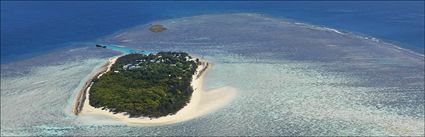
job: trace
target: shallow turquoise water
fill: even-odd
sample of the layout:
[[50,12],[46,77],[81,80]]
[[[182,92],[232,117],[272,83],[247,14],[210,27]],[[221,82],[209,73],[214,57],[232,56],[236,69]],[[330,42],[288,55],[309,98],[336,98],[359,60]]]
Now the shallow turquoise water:
[[1,89],[2,135],[167,135],[321,135],[325,136],[336,135],[424,135],[424,56],[381,41],[339,32],[331,29],[279,19],[259,14],[242,13],[238,14],[215,14],[156,21],[150,23],[161,24],[167,27],[167,32],[153,33],[148,30],[149,24],[137,26],[98,40],[96,43],[108,43],[120,46],[110,46],[117,51],[131,52],[135,50],[156,51],[185,51],[207,59],[214,64],[205,79],[205,90],[227,86],[231,86],[237,89],[237,97],[223,108],[204,116],[188,121],[171,125],[159,126],[127,125],[105,117],[76,117],[71,112],[72,103],[79,86],[83,84],[93,70],[106,62],[108,58],[123,53],[101,48],[97,48],[90,44],[58,51],[23,62],[2,66]]
[[112,45],[108,44],[110,45],[105,45],[107,50],[108,49],[109,49],[120,52],[127,54],[139,53],[140,54],[145,54],[147,55],[152,53],[152,54],[155,52],[143,50],[137,50],[129,48],[124,47],[122,46],[116,45]]

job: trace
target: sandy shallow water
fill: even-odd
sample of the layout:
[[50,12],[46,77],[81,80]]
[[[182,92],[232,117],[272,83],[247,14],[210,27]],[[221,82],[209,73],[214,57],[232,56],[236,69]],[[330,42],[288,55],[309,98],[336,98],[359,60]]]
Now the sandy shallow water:
[[[106,62],[109,58],[121,54],[104,49],[99,49],[90,44],[86,44],[70,49],[65,49],[29,60],[1,66],[1,135],[97,135],[101,136],[120,135],[284,135],[375,135],[379,136],[392,135],[424,135],[424,56],[398,47],[380,40],[326,28],[258,14],[245,13],[204,15],[157,21],[127,29],[98,39],[94,43],[115,44],[138,50],[161,51],[182,51],[198,55],[215,64],[199,83],[203,83],[199,106],[218,104],[214,101],[232,97],[231,101],[212,112],[202,107],[197,108],[200,116],[184,121],[166,125],[150,126],[124,123],[105,116],[74,116],[71,110],[76,94],[92,72]],[[163,24],[168,30],[160,33],[153,33],[148,30],[149,24]],[[228,94],[227,90],[238,91],[234,96],[220,96]]]

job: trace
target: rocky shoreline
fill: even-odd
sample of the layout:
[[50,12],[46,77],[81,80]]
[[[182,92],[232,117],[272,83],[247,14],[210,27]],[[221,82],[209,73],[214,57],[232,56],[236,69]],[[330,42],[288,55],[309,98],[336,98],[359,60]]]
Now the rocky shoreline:
[[93,83],[92,81],[100,77],[100,76],[108,71],[109,71],[110,66],[112,66],[115,62],[118,57],[114,57],[114,58],[109,59],[109,61],[103,65],[98,69],[96,71],[84,85],[79,92],[76,98],[75,104],[73,108],[73,112],[76,116],[77,115],[81,112],[84,105],[84,104],[88,90],[91,86]]

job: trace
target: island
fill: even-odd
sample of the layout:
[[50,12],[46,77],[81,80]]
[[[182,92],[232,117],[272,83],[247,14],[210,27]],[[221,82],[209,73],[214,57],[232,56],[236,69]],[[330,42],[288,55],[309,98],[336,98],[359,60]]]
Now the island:
[[[174,114],[184,107],[190,102],[192,94],[194,90],[190,83],[204,72],[208,65],[208,63],[201,61],[197,58],[192,58],[188,53],[182,52],[158,52],[160,53],[147,55],[143,54],[128,54],[118,58],[103,71],[90,80],[89,85],[82,90],[88,92],[89,105],[98,108],[115,113],[124,113],[130,117],[143,117],[156,118]],[[85,101],[83,98],[80,104]]]
[[153,25],[148,29],[152,32],[161,32],[167,30],[167,28],[166,28],[162,25],[156,24],[158,25]]

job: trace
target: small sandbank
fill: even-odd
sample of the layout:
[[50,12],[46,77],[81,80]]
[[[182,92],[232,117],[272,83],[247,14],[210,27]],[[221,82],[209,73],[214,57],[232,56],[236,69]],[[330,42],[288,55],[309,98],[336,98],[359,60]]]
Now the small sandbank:
[[95,108],[89,105],[89,92],[91,84],[91,80],[94,78],[99,77],[104,73],[109,71],[111,66],[113,65],[118,57],[110,59],[108,63],[107,63],[99,69],[100,71],[95,72],[95,77],[89,80],[83,88],[84,92],[79,93],[83,95],[86,100],[82,99],[83,104],[79,105],[76,105],[77,109],[80,105],[80,109],[77,114],[81,117],[88,117],[99,116],[106,117],[129,124],[156,125],[162,125],[175,123],[184,121],[192,119],[214,111],[230,102],[234,98],[236,94],[236,90],[231,87],[223,87],[215,89],[208,91],[203,91],[203,81],[205,76],[209,69],[213,66],[205,60],[201,60],[202,64],[203,65],[199,65],[195,73],[192,77],[192,82],[191,84],[194,90],[192,94],[190,102],[184,107],[175,114],[157,118],[140,117],[136,118],[131,118],[123,113],[119,113],[115,114],[107,110],[103,110],[99,108]]
[[157,32],[155,33],[159,32],[162,32],[168,29],[166,28],[162,25],[156,24],[158,25],[153,25],[148,29],[152,32]]

